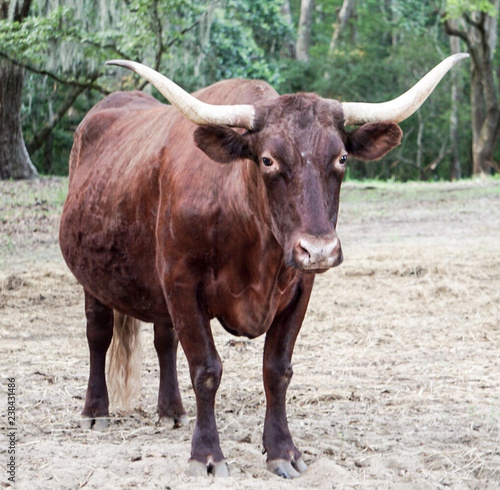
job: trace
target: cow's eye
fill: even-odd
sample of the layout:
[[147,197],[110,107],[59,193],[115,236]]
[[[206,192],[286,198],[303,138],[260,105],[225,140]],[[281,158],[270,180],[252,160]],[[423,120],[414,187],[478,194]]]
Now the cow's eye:
[[339,163],[343,165],[344,164],[346,163],[347,159],[347,155],[342,155],[339,159]]
[[273,161],[270,158],[264,157],[263,156],[261,160],[263,165],[267,167],[271,167],[273,165]]

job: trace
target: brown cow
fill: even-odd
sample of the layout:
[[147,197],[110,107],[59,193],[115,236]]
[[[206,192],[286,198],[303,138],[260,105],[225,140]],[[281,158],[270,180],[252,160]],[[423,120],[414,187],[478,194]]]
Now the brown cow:
[[[115,317],[115,334],[129,340],[131,317],[154,324],[154,341],[160,364],[159,416],[181,420],[185,415],[177,382],[176,355],[179,340],[185,352],[196,397],[196,416],[190,462],[192,474],[228,474],[219,442],[213,404],[223,368],[211,335],[210,319],[217,318],[227,331],[252,338],[266,333],[263,374],[267,402],[263,438],[269,470],[286,478],[298,476],[307,468],[287,426],[285,399],[292,372],[292,351],[306,311],[315,275],[342,262],[341,245],[335,232],[340,188],[348,155],[367,160],[378,159],[400,143],[402,132],[396,123],[413,114],[452,65],[468,55],[456,55],[442,62],[407,93],[391,102],[379,104],[338,103],[309,93],[279,96],[266,82],[231,80],[217,83],[190,96],[168,79],[141,64],[123,61],[110,62],[132,69],[155,85],[175,107],[165,105],[142,92],[114,93],[95,106],[78,127],[70,160],[70,183],[60,228],[60,245],[67,264],[84,288],[90,361],[90,376],[83,415],[89,427],[109,416],[104,360],[112,338]],[[348,125],[362,125],[350,133],[344,128]]]

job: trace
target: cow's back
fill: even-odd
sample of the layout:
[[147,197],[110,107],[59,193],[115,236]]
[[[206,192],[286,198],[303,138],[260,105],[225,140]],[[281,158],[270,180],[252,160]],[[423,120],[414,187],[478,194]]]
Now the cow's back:
[[[93,108],[84,119],[77,130],[70,160],[70,184],[60,227],[60,244],[63,255],[73,273],[86,290],[107,305],[147,321],[154,321],[167,311],[161,284],[155,272],[158,240],[157,225],[159,212],[168,213],[176,206],[175,216],[186,224],[194,246],[209,248],[214,245],[208,243],[203,230],[196,230],[189,221],[209,227],[209,219],[201,220],[225,205],[219,202],[219,192],[226,190],[236,196],[241,192],[232,184],[243,176],[240,166],[221,165],[210,160],[193,143],[193,133],[197,126],[186,120],[174,107],[162,104],[152,97],[140,92],[118,92],[107,97]],[[218,83],[194,94],[206,102],[223,104],[246,103],[275,96],[275,91],[263,82],[232,80]]]

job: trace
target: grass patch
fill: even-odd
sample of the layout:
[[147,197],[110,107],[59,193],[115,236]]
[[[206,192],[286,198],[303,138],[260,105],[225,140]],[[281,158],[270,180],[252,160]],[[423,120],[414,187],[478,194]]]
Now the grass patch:
[[351,201],[355,201],[359,200],[363,201],[378,200],[383,196],[389,194],[394,197],[406,200],[433,200],[438,201],[444,198],[443,194],[446,194],[446,199],[455,197],[459,198],[496,196],[500,196],[500,179],[492,178],[483,179],[467,179],[456,182],[446,182],[442,181],[434,182],[408,182],[404,183],[391,181],[380,181],[376,180],[358,181],[349,180],[344,183],[342,189],[342,199],[347,199]]
[[34,259],[34,254],[39,252],[43,255],[57,249],[58,226],[63,204],[67,194],[68,178],[41,178],[36,180],[26,181],[0,181],[0,269],[15,261],[29,261]]
[[68,182],[68,178],[55,178],[51,177],[25,181],[0,181],[0,220],[12,218],[36,210],[43,213],[59,213],[61,209],[67,194]]

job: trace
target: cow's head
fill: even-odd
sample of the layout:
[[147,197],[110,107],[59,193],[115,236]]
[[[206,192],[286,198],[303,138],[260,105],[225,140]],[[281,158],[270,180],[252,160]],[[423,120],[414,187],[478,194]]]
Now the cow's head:
[[[321,272],[342,262],[341,246],[335,230],[339,204],[339,194],[348,156],[366,160],[377,160],[400,143],[402,133],[397,123],[412,115],[430,94],[444,75],[455,63],[469,55],[460,54],[447,58],[424,77],[410,90],[395,100],[379,104],[353,103],[342,103],[310,94],[287,95],[249,105],[214,106],[202,102],[188,94],[164,76],[141,64],[124,61],[107,62],[129,68],[148,80],[189,119],[200,126],[195,133],[196,144],[213,160],[224,163],[242,159],[253,160],[258,167],[264,186],[266,196],[265,211],[272,232],[284,251],[285,263],[305,271]],[[345,126],[360,125],[356,130],[346,131]],[[245,134],[232,128],[245,128]]]
[[342,260],[341,246],[335,230],[339,204],[339,194],[348,156],[370,160],[378,159],[399,143],[402,134],[397,124],[389,122],[369,123],[352,132],[345,131],[343,111],[340,103],[323,99],[313,94],[284,95],[255,105],[257,124],[243,135],[229,127],[208,125],[199,127],[195,133],[196,144],[213,160],[221,162],[231,162],[242,158],[254,160],[264,183],[266,212],[273,234],[284,251],[285,263],[307,271],[319,272],[340,264]]

